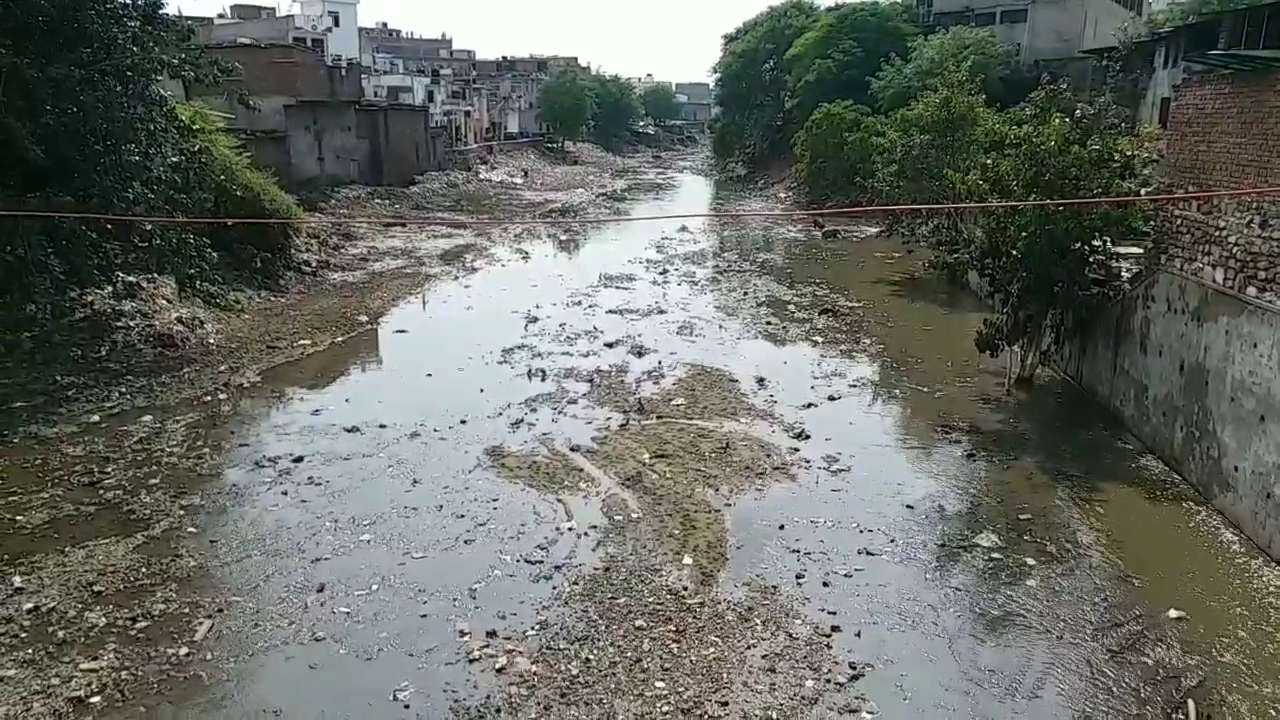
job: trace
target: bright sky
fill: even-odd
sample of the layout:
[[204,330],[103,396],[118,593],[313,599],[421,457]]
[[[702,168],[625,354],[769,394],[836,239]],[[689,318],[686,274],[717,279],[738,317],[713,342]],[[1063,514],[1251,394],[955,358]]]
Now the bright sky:
[[[454,39],[455,47],[475,50],[481,58],[532,53],[575,55],[583,62],[631,78],[651,73],[660,81],[708,81],[711,67],[718,57],[721,36],[777,0],[647,0],[643,2],[616,0],[491,0],[479,2],[464,0],[362,0],[358,9],[360,26],[371,26],[380,20],[400,29],[433,36],[445,32]],[[169,8],[194,15],[214,15],[234,0],[169,0]],[[275,0],[238,0],[247,4],[271,5]],[[276,3],[283,14],[291,9],[287,0]]]

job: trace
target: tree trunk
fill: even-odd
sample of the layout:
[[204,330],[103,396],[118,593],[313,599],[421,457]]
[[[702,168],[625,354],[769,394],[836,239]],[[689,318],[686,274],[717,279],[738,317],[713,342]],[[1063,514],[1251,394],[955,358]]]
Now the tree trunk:
[[1019,345],[1019,366],[1014,381],[1015,385],[1034,385],[1035,376],[1043,358],[1043,330],[1038,330],[1025,338]]

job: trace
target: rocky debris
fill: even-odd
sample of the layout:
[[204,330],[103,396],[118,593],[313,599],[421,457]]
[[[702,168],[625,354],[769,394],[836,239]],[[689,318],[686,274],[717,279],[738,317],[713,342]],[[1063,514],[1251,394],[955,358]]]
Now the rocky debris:
[[580,491],[594,486],[594,480],[561,449],[549,446],[543,441],[528,448],[516,449],[494,446],[486,449],[485,457],[493,471],[500,477],[516,481],[543,492],[560,493]]
[[990,531],[984,531],[974,536],[971,541],[976,546],[987,549],[999,548],[1004,546],[1003,541],[994,533]]
[[716,590],[693,592],[671,583],[668,575],[639,549],[648,543],[644,529],[611,534],[604,542],[612,550],[602,566],[574,579],[549,610],[550,619],[528,652],[503,653],[492,668],[509,682],[509,688],[462,714],[476,718],[486,712],[526,717],[593,718],[604,715],[630,717],[795,717],[819,707],[836,716],[854,716],[869,705],[852,691],[852,682],[864,672],[861,663],[840,661],[831,651],[832,636],[840,631],[839,625],[810,626],[785,598],[766,588],[751,588],[743,598],[729,601]]

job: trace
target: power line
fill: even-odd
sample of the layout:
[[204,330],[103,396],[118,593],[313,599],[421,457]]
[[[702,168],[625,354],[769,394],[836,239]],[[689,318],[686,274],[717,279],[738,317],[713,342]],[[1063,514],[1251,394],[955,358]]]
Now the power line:
[[1026,207],[1058,207],[1160,203],[1200,199],[1272,195],[1280,194],[1280,187],[1094,198],[930,204],[875,205],[817,210],[731,211],[723,212],[712,211],[635,216],[612,216],[572,218],[464,219],[436,216],[396,218],[358,217],[308,217],[287,219],[153,216],[107,213],[25,210],[0,210],[0,218],[87,220],[110,222],[185,225],[368,225],[391,226],[450,226],[454,227],[499,226],[574,225],[718,218],[780,218],[835,217],[901,213],[1021,208]]

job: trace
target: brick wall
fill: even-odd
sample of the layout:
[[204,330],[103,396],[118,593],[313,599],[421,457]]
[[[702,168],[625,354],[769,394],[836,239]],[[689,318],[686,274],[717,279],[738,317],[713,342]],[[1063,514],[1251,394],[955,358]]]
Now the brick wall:
[[[1220,73],[1189,74],[1174,92],[1165,140],[1164,180],[1171,190],[1224,190],[1280,186],[1280,72]],[[1280,303],[1280,202],[1255,198],[1230,198],[1162,205],[1157,220],[1154,251],[1150,257],[1153,266],[1173,269],[1219,287],[1274,304]]]
[[1166,136],[1166,174],[1168,184],[1179,189],[1209,190],[1280,186],[1280,72],[1202,73],[1187,76],[1176,89],[1173,97]]
[[315,52],[299,47],[284,45],[239,45],[210,47],[208,52],[239,67],[235,78],[227,84],[237,86],[255,97],[286,97],[305,100],[359,100],[362,96],[361,72],[359,66],[338,67],[329,65]]

